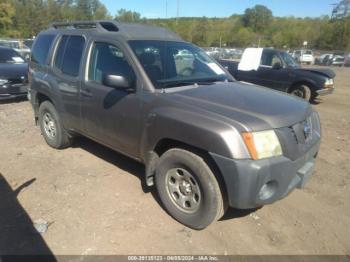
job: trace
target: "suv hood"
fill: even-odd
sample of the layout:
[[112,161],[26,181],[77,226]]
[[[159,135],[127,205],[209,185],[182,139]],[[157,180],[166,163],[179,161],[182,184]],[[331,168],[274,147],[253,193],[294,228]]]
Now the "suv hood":
[[314,73],[325,76],[326,77],[333,79],[336,75],[332,70],[324,68],[319,68],[321,69],[315,68],[298,68],[295,70],[301,71]]
[[199,110],[207,116],[219,119],[227,122],[239,124],[240,126],[249,131],[258,131],[276,128],[291,126],[306,119],[307,116],[311,113],[312,109],[308,102],[298,98],[276,91],[266,88],[238,82],[228,83],[220,83],[222,82],[211,85],[200,85],[197,87],[173,90],[166,90],[167,93],[171,93],[168,98],[173,100],[178,103],[183,103],[183,107],[190,105],[193,111]]

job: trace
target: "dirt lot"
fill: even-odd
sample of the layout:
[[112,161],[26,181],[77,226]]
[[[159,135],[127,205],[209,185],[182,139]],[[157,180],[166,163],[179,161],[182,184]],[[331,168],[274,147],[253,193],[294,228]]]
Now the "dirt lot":
[[[0,103],[0,253],[37,252],[51,252],[57,254],[314,254],[350,254],[350,80],[350,68],[337,69],[336,93],[321,100],[315,107],[319,111],[323,126],[323,141],[314,176],[305,190],[293,192],[289,197],[271,206],[267,206],[257,211],[244,212],[231,209],[223,219],[203,231],[196,231],[186,228],[172,219],[160,206],[155,193],[147,190],[142,181],[143,166],[129,159],[86,139],[78,139],[72,148],[62,151],[56,151],[47,146],[41,136],[38,128],[34,126],[32,110],[28,102]],[[41,236],[33,233],[32,222],[41,219],[49,222],[49,229]]]

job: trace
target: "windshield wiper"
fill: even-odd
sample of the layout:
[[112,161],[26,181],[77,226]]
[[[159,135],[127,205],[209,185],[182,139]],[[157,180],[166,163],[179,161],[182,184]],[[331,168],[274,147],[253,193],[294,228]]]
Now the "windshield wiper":
[[176,87],[183,86],[194,85],[195,83],[196,82],[186,81],[175,81],[171,82],[161,83],[161,88],[167,88]]
[[211,78],[204,78],[202,79],[194,79],[190,81],[191,80],[179,80],[175,81],[167,82],[160,83],[162,89],[163,88],[167,88],[183,86],[194,85],[211,85],[215,83],[216,82],[228,81],[227,79]]
[[227,79],[215,78],[208,78],[204,79],[200,79],[195,82],[198,84],[212,84],[216,82],[222,82],[227,81]]

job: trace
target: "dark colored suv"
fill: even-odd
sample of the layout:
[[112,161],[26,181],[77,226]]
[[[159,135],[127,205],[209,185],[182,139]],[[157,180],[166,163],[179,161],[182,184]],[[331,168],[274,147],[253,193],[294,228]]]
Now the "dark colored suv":
[[161,201],[168,212],[181,223],[196,229],[202,229],[221,217],[228,206],[244,209],[259,207],[276,201],[286,196],[294,189],[303,187],[311,175],[320,144],[320,124],[318,115],[306,101],[279,92],[235,81],[229,73],[212,59],[201,49],[180,39],[177,35],[159,27],[121,23],[113,21],[54,23],[51,28],[39,34],[34,44],[30,66],[30,84],[29,97],[34,109],[35,118],[47,143],[57,149],[68,147],[75,135],[81,134],[143,163],[146,167],[145,180],[149,186],[156,185]]

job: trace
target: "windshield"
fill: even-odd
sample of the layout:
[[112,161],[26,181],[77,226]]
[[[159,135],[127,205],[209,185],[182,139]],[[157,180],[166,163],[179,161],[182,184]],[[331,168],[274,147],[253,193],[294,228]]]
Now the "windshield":
[[155,41],[130,41],[130,45],[138,58],[149,78],[157,89],[173,87],[185,85],[212,83],[218,81],[226,81],[230,80],[223,69],[201,49],[191,44],[181,42]]
[[281,52],[281,54],[282,58],[288,67],[299,67],[299,63],[298,65],[295,60],[294,60],[292,56],[291,57],[288,53],[284,52]]
[[23,63],[25,62],[23,58],[15,51],[10,49],[1,49],[0,47],[0,63]]

